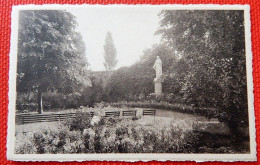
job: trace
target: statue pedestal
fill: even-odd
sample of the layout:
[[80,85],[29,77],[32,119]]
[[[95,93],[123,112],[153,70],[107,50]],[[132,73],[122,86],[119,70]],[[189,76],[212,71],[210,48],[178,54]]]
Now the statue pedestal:
[[154,93],[156,97],[159,96],[163,95],[162,94],[162,82],[164,82],[160,79],[156,79],[155,77],[154,81],[155,87]]

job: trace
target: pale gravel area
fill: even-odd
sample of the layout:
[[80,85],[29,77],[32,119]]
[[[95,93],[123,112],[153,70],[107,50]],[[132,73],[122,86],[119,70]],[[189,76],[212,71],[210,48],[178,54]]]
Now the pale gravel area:
[[16,125],[15,127],[15,131],[16,133],[29,132],[34,132],[45,129],[54,130],[62,124],[59,122],[40,122],[38,123],[33,123],[20,125]]

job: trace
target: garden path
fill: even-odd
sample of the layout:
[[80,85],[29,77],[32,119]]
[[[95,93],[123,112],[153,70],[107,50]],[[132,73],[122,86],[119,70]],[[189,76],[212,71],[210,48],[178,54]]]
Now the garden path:
[[155,122],[153,117],[147,116],[142,117],[142,120],[139,120],[142,125],[146,126],[159,125],[157,124],[164,125],[169,125],[170,123],[170,121],[174,121],[179,122],[185,120],[185,121],[196,122],[196,130],[202,132],[206,132],[214,134],[230,135],[230,131],[227,125],[223,123],[220,123],[216,118],[208,119],[206,117],[197,115],[184,113],[167,110],[161,109],[157,109],[156,113]]

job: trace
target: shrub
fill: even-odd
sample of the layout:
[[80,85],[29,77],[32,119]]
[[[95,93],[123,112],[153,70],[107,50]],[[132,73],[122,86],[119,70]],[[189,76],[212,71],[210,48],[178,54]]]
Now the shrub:
[[[100,120],[91,125],[91,119],[82,113],[77,113],[76,117],[63,125],[58,126],[56,130],[41,130],[27,135],[17,136],[16,147],[16,153],[22,154],[35,153],[39,154],[48,153],[58,154],[59,153],[230,153],[245,152],[249,150],[243,146],[237,149],[232,146],[230,138],[225,138],[207,133],[194,132],[196,126],[195,122],[183,120],[175,121],[176,119],[166,126],[162,126],[156,124],[152,127],[144,127],[134,121],[130,118],[126,119],[118,118],[111,118],[99,117]],[[222,145],[216,140],[221,137]],[[223,141],[228,141],[224,143]]]
[[[53,154],[60,153],[64,153],[64,146],[65,144],[70,142],[69,133],[68,129],[65,127],[59,127],[57,130],[53,131],[48,130],[44,130],[34,133],[33,138],[33,143],[36,148],[36,153],[40,154],[51,153],[55,153]],[[72,152],[73,152],[73,150],[69,151]]]
[[70,118],[64,121],[64,124],[68,127],[70,131],[74,131],[72,130],[78,131],[78,130],[82,132],[83,132],[83,130],[91,127],[91,120],[89,112],[76,112],[75,116],[74,118]]
[[37,153],[37,151],[36,147],[33,142],[33,135],[32,133],[25,135],[21,133],[17,134],[16,134],[15,151],[15,153],[24,154],[33,154]]

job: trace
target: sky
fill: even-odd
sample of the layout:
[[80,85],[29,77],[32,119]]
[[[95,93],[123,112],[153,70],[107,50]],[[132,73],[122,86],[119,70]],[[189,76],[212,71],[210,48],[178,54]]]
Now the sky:
[[94,71],[100,71],[105,70],[104,64],[104,51],[105,37],[108,31],[112,33],[112,37],[117,51],[117,58],[118,62],[115,69],[124,66],[129,66],[133,64],[138,61],[143,54],[144,50],[153,47],[151,46],[160,42],[161,36],[153,34],[158,30],[160,18],[157,16],[161,9],[151,8],[111,7],[108,8],[104,7],[103,8],[97,7],[92,7],[90,8],[86,8],[66,9],[70,12],[76,17],[78,24],[77,30],[81,33],[86,46],[86,55],[91,68]]

